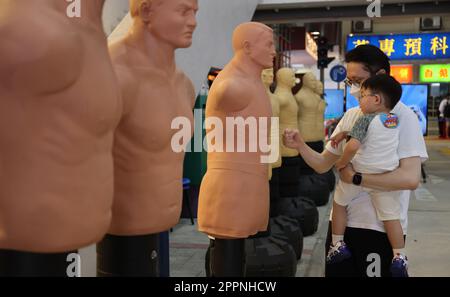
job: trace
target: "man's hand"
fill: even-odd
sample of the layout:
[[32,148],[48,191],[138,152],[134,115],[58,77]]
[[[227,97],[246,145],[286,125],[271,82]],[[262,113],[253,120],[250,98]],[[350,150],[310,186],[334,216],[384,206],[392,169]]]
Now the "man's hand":
[[340,170],[339,171],[339,175],[341,180],[346,183],[351,184],[353,183],[353,176],[354,176],[356,172],[355,172],[351,163],[350,162],[347,166]]
[[300,134],[298,130],[294,129],[287,129],[284,131],[283,138],[283,142],[286,147],[293,149],[299,149],[300,145],[304,144],[304,141]]
[[336,149],[340,142],[346,139],[348,135],[348,132],[344,131],[339,133],[330,139],[332,147]]

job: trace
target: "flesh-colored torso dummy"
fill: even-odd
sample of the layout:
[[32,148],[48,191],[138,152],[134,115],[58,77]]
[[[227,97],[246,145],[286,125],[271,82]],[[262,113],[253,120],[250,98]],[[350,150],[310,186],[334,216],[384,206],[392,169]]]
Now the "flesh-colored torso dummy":
[[111,153],[114,129],[117,125],[121,110],[121,104],[117,83],[109,57],[101,19],[103,0],[81,0],[81,18],[70,18],[65,14],[69,3],[60,0],[32,1],[2,0],[0,4],[0,88],[0,248],[28,252],[56,253],[74,250],[98,241],[105,235],[110,223],[113,188],[113,163]]
[[323,98],[324,92],[324,86],[322,82],[320,81],[316,81],[316,86],[315,90],[316,94],[320,96],[321,100],[318,106],[317,115],[317,119],[316,117],[317,123],[317,134],[322,133],[322,140],[324,139],[325,131],[324,125],[325,119],[326,102]]
[[[177,48],[186,48],[190,46],[196,25],[195,15],[197,8],[197,0],[155,0],[143,6],[138,4],[146,1],[131,1],[134,22],[127,36],[110,46],[111,57],[120,83],[124,109],[121,121],[115,133],[114,154],[115,185],[113,215],[109,234],[132,236],[158,233],[169,229],[178,223],[180,217],[182,201],[182,178],[184,153],[175,153],[171,145],[172,136],[178,131],[171,129],[171,123],[177,117],[187,117],[193,128],[193,118],[192,111],[195,101],[195,93],[192,83],[184,73],[176,68],[174,53]],[[178,9],[179,5],[186,5],[186,14]]]
[[[268,223],[269,208],[268,165],[260,162],[263,154],[258,147],[257,152],[249,152],[249,138],[246,132],[246,152],[236,152],[236,142],[234,146],[234,152],[208,152],[208,169],[201,185],[199,200],[198,218],[199,230],[211,236],[224,239],[233,238],[246,238],[260,231],[265,231]],[[223,142],[224,151],[226,147],[226,134],[231,132],[226,129],[226,117],[241,117],[245,119],[253,117],[258,121],[262,118],[266,118],[269,122],[266,129],[258,127],[267,138],[261,141],[268,142],[270,135],[271,104],[261,79],[261,73],[263,69],[271,67],[275,52],[273,40],[273,31],[268,27],[259,23],[245,23],[238,26],[233,35],[233,47],[236,53],[232,60],[217,77],[210,91],[206,108],[206,117],[218,117],[222,122],[224,127]]]
[[[263,70],[262,75],[262,80],[265,87],[267,93],[270,99],[272,110],[272,117],[279,117],[280,111],[280,107],[278,98],[271,92],[270,87],[273,83],[274,77],[273,68]],[[272,173],[272,168],[280,168],[282,163],[281,159],[281,155],[282,154],[278,153],[278,158],[276,162],[270,164],[269,169],[269,179],[271,179]],[[274,139],[278,139],[278,143],[280,144],[280,137],[279,130],[274,124],[271,128],[271,141],[273,144]],[[280,153],[281,148],[281,147],[279,144],[278,149]]]
[[295,96],[299,107],[298,120],[298,128],[305,142],[314,142],[324,140],[324,124],[323,120],[324,118],[325,102],[318,93],[318,87],[317,82],[318,82],[312,73],[308,72],[303,77],[303,85],[300,91]]
[[[289,68],[280,68],[277,73],[277,87],[274,94],[279,99],[280,107],[280,137],[284,134],[285,129],[297,129],[298,106],[295,98],[292,92],[292,88],[295,84],[295,74],[293,70]],[[283,143],[280,138],[281,150],[281,157],[295,157],[299,154],[297,150],[285,147]]]

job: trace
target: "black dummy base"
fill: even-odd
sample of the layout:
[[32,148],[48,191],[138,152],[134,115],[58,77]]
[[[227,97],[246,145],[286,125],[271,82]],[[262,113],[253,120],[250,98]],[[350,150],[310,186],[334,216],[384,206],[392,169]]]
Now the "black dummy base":
[[97,277],[159,277],[159,234],[154,234],[135,236],[119,236],[107,234],[101,242],[97,244]]

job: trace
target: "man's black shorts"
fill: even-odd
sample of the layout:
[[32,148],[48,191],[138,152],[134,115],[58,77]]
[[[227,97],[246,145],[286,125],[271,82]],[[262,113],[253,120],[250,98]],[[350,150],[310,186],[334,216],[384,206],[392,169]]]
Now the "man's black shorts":
[[[347,227],[344,236],[344,240],[352,253],[352,258],[346,260],[341,263],[326,265],[325,272],[325,277],[371,277],[376,276],[387,277],[391,277],[390,270],[390,266],[393,256],[393,252],[386,233],[367,229]],[[330,223],[327,236],[325,249],[327,254],[331,241],[331,221]]]

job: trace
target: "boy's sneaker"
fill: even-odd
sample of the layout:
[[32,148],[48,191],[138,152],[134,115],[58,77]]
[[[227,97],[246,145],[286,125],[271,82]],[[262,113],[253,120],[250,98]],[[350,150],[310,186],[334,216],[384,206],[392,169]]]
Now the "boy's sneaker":
[[335,245],[331,245],[326,259],[327,264],[333,264],[342,262],[342,261],[351,257],[351,253],[344,241],[338,241]]
[[390,270],[393,278],[394,277],[408,277],[408,264],[407,257],[403,255],[399,254],[396,254],[393,259],[391,265]]

